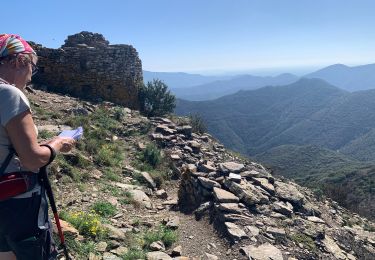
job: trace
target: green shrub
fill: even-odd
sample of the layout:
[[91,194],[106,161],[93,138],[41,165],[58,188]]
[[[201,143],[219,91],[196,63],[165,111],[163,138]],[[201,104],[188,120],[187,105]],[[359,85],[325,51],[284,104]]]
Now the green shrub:
[[128,252],[121,257],[122,259],[127,260],[131,260],[144,259],[146,258],[146,254],[143,250],[135,248],[130,248]]
[[139,89],[139,93],[140,109],[141,113],[147,116],[163,116],[169,113],[173,112],[176,105],[175,102],[175,96],[168,91],[168,86],[160,80],[155,79],[151,82],[149,82],[145,85],[141,85]]
[[119,181],[121,180],[120,175],[118,172],[116,172],[114,168],[106,168],[104,171],[104,178],[110,181],[120,182]]
[[195,133],[203,134],[203,133],[207,132],[207,128],[205,123],[202,117],[197,113],[198,114],[193,114],[189,115],[189,120],[192,127],[192,131]]
[[103,217],[110,217],[114,215],[115,215],[116,211],[117,211],[116,206],[115,206],[108,202],[102,201],[97,201],[92,205],[92,209],[98,214]]
[[50,139],[56,136],[57,135],[53,132],[46,130],[41,130],[39,131],[38,132],[38,138],[45,140]]
[[116,107],[113,109],[114,115],[113,115],[115,119],[116,120],[120,122],[122,122],[125,118],[126,114],[124,110],[125,109],[120,107]]
[[102,238],[107,236],[108,232],[109,231],[102,226],[100,216],[98,215],[93,211],[88,213],[82,211],[70,213],[62,211],[60,214],[61,219],[62,219],[70,223],[78,230],[80,234],[86,236]]
[[[80,257],[77,259],[86,259],[89,254],[92,253],[97,254],[96,245],[95,241],[87,240],[77,241],[75,238],[68,234],[65,237],[66,244],[69,249]],[[55,241],[59,241],[59,237],[57,235],[53,237]]]
[[312,238],[302,233],[297,233],[299,234],[294,234],[290,236],[291,239],[298,244],[299,243],[303,244],[309,251],[315,252],[317,249],[315,242]]
[[112,144],[105,144],[100,147],[97,152],[94,156],[94,159],[97,164],[105,166],[117,166],[122,162],[123,158],[123,152],[119,145],[118,145],[114,143]]
[[148,231],[147,230],[143,237],[145,243],[144,247],[149,248],[150,245],[154,242],[158,241],[162,241],[166,247],[170,247],[173,243],[177,241],[177,232],[166,227],[162,225],[158,228],[159,229]]
[[70,163],[66,161],[64,157],[59,155],[56,160],[56,164],[60,167],[60,173],[64,176],[68,176],[73,180],[76,182],[80,182],[81,181],[83,176],[81,171],[80,171],[76,168],[72,166],[71,165]]
[[149,172],[153,179],[157,187],[161,187],[164,183],[165,181],[170,179],[170,174],[168,174],[168,169],[163,168],[159,170],[153,170]]
[[146,146],[146,147],[142,152],[142,160],[150,165],[154,168],[160,164],[162,159],[160,151],[154,143],[151,143]]

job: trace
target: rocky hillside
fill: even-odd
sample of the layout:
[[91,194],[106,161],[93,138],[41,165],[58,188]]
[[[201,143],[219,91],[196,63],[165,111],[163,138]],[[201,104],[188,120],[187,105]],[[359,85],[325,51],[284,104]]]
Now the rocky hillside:
[[323,198],[317,200],[309,190],[287,180],[275,178],[261,165],[244,159],[229,151],[208,134],[195,134],[185,118],[144,118],[137,111],[107,103],[95,104],[64,96],[33,90],[29,94],[41,139],[50,138],[63,129],[83,125],[85,132],[84,138],[77,144],[77,148],[68,154],[60,155],[51,167],[51,177],[64,225],[70,252],[75,259],[245,259],[375,259],[375,227],[373,223],[346,210],[333,201]]

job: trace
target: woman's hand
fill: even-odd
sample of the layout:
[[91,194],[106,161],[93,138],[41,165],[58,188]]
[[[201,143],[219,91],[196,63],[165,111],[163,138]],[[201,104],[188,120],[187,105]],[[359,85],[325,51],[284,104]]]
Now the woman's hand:
[[61,148],[58,150],[63,153],[68,152],[73,148],[76,143],[76,140],[72,138],[68,137],[56,137],[55,141],[60,143],[61,144]]

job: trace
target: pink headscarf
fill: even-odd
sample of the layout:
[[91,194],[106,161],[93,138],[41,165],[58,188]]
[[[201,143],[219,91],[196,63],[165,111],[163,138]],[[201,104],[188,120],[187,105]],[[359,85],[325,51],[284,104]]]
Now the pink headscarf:
[[12,34],[0,34],[0,58],[3,57],[13,54],[21,53],[25,53],[36,54],[35,52],[27,42],[18,35]]

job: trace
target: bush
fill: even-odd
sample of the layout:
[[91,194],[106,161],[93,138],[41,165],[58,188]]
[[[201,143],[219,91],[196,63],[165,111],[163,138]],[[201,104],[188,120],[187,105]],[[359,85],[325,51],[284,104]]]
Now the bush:
[[190,123],[192,127],[192,131],[195,133],[203,134],[203,133],[207,132],[207,128],[205,123],[202,117],[198,114],[190,114],[189,117]]
[[163,116],[169,113],[173,112],[176,105],[175,102],[175,96],[168,91],[168,86],[160,80],[156,79],[155,78],[152,82],[148,82],[147,85],[141,85],[139,89],[139,93],[140,109],[141,113],[147,116]]
[[102,225],[100,220],[100,216],[99,216],[94,212],[87,213],[87,212],[80,211],[80,212],[69,213],[65,212],[61,212],[60,217],[64,220],[70,223],[78,230],[81,235],[85,235],[93,237],[97,237],[101,238],[106,236],[108,232]]
[[158,241],[162,241],[165,245],[166,247],[170,247],[173,243],[177,241],[177,235],[176,231],[170,229],[164,226],[160,226],[158,229],[154,230],[148,231],[145,233],[143,238],[145,242],[145,247],[147,248],[154,242]]
[[116,206],[112,205],[111,203],[102,201],[98,201],[93,204],[92,209],[98,214],[103,217],[110,217],[114,215],[115,215],[116,211],[117,211]]
[[120,164],[123,159],[123,153],[121,150],[120,146],[114,143],[112,144],[105,144],[100,147],[96,155],[94,155],[95,162],[100,165],[109,166],[116,166]]
[[160,164],[162,159],[160,151],[154,143],[151,143],[146,146],[142,153],[142,160],[150,165],[154,168]]
[[146,258],[146,254],[143,250],[135,248],[130,248],[128,252],[123,255],[122,254],[122,259],[127,260],[144,259]]

